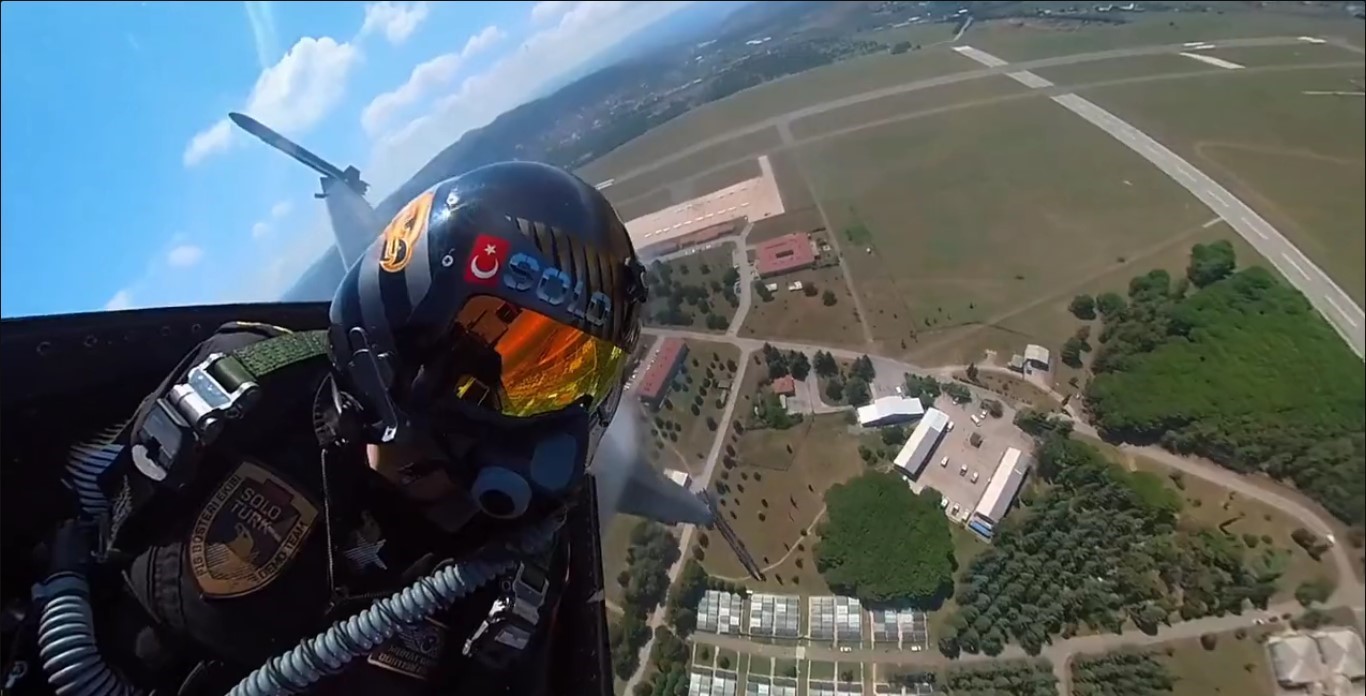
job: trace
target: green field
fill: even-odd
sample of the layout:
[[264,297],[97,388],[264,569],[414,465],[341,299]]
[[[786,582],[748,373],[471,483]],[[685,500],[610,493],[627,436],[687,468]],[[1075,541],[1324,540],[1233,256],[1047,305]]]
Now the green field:
[[[755,293],[747,316],[740,332],[741,336],[760,338],[788,339],[834,346],[863,347],[863,337],[849,289],[838,265],[798,271],[767,280],[780,286],[770,301],[764,301]],[[816,288],[818,292],[815,296],[807,296],[804,291],[788,291],[788,283],[799,281]],[[827,290],[834,292],[837,302],[833,305],[825,306],[822,295]]]
[[[1029,89],[1015,81],[1000,75],[990,75],[983,77],[915,90],[821,113],[794,121],[791,126],[792,133],[799,140],[809,139],[845,129],[891,120],[910,118],[919,113],[950,109],[956,105],[973,104],[995,101],[1011,95],[1022,95],[1028,93]],[[966,59],[962,62],[965,68],[972,64]]]
[[1177,679],[1171,696],[1270,696],[1276,692],[1264,645],[1255,636],[1271,631],[1269,627],[1255,627],[1245,632],[1245,638],[1238,639],[1235,632],[1218,634],[1214,650],[1205,650],[1198,638],[1186,639],[1163,644],[1158,656]]
[[1085,90],[1082,94],[1155,138],[1204,171],[1261,214],[1359,302],[1366,301],[1366,241],[1361,232],[1366,225],[1366,204],[1361,193],[1366,187],[1366,99],[1303,95],[1304,90],[1351,90],[1351,79],[1361,80],[1366,67],[1349,68],[1297,70],[1247,75],[1233,70],[1217,76]]
[[1084,62],[1033,69],[1030,71],[1059,85],[1070,86],[1158,75],[1172,75],[1221,69],[1172,53],[1154,54]]
[[834,227],[853,242],[852,228],[865,227],[873,253],[846,255],[881,353],[917,356],[917,343],[956,326],[993,321],[1039,297],[1063,291],[1079,279],[1104,269],[1120,257],[1149,249],[1208,220],[1209,212],[1169,178],[1098,129],[1087,127],[1047,99],[1014,101],[1008,109],[972,108],[832,139],[801,149],[801,159]]
[[1345,13],[1321,13],[1317,16],[1299,16],[1288,13],[1233,11],[1221,11],[1216,13],[1153,13],[1126,17],[1127,23],[1116,26],[1101,25],[1049,24],[1035,20],[1001,20],[976,23],[964,37],[964,41],[1009,61],[1020,61],[1085,52],[1110,50],[1123,47],[1174,44],[1196,41],[1265,36],[1295,36],[1303,34],[1346,37],[1360,44],[1362,33],[1361,21],[1351,20]]

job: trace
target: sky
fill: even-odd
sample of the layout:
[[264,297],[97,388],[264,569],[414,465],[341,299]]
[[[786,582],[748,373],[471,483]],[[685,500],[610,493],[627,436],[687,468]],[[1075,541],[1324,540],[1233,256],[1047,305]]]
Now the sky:
[[368,198],[375,204],[466,130],[484,125],[638,29],[669,15],[687,2],[6,2],[0,6],[0,314],[6,317],[175,305],[276,300],[332,241],[314,173],[228,124],[227,111],[243,111],[341,167],[354,163],[373,186]]

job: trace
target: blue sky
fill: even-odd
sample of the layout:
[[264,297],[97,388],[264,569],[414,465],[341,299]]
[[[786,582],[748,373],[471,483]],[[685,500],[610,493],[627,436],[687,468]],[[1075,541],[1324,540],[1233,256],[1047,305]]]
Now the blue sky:
[[635,31],[671,13],[686,2],[549,2],[424,3],[230,2],[4,3],[0,7],[0,214],[2,221],[0,312],[5,317],[123,308],[275,299],[331,241],[312,173],[226,124],[227,111],[243,110],[341,166],[356,164],[373,185],[370,199],[375,203],[460,134],[531,98],[543,86]]

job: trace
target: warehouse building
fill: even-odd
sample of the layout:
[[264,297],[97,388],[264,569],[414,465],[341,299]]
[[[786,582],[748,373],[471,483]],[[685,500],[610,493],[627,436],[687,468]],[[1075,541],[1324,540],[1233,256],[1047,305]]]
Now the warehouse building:
[[746,682],[746,696],[797,696],[797,686],[783,683],[776,683],[767,677],[750,674]]
[[697,606],[697,630],[712,633],[735,635],[740,635],[744,599],[742,595],[714,590],[707,590]]
[[792,233],[760,244],[755,247],[755,269],[762,279],[794,271],[813,267],[816,260],[816,251],[810,238],[805,233]]
[[989,539],[993,536],[995,527],[999,525],[1017,496],[1029,470],[1030,460],[1017,448],[1007,448],[990,479],[983,495],[978,502],[968,526],[984,538]]
[[947,428],[949,420],[947,414],[935,408],[928,408],[924,413],[916,427],[893,461],[896,468],[909,478],[917,478],[929,460]]
[[1337,675],[1343,679],[1360,685],[1366,677],[1366,649],[1360,636],[1352,630],[1345,628],[1323,630],[1313,635],[1326,671]]
[[897,396],[886,396],[877,399],[867,405],[858,408],[857,412],[858,420],[863,427],[879,427],[910,422],[924,416],[925,410],[919,399]]
[[809,601],[810,625],[810,639],[827,641],[833,640],[839,643],[849,643],[858,644],[861,640],[861,625],[862,613],[861,606],[855,598],[843,596],[810,596]]
[[1322,678],[1322,665],[1315,642],[1307,635],[1298,635],[1279,636],[1269,639],[1267,644],[1271,657],[1271,664],[1277,680],[1283,686],[1293,688],[1310,686]]
[[738,692],[738,682],[736,674],[718,671],[713,674],[709,669],[705,672],[699,671],[690,672],[688,696],[736,696]]
[[667,395],[677,369],[683,362],[687,354],[687,344],[680,338],[664,338],[650,360],[639,383],[638,394],[642,402],[657,406],[662,402]]
[[798,596],[765,594],[750,594],[749,605],[749,634],[753,636],[765,636],[783,638],[795,638],[799,636],[800,616],[800,605]]

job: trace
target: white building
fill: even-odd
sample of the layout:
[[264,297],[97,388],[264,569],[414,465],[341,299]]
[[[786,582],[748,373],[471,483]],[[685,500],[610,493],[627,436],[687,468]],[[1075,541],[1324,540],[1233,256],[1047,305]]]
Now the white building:
[[949,419],[946,413],[934,408],[925,409],[924,415],[892,463],[905,475],[915,479],[929,460],[947,427]]
[[1007,448],[990,479],[985,490],[974,511],[969,527],[988,539],[993,535],[994,529],[1003,519],[1021,488],[1029,469],[1030,463],[1029,458],[1016,448]]
[[1024,356],[1026,364],[1034,368],[1046,371],[1050,369],[1050,353],[1048,349],[1042,346],[1035,344],[1028,344],[1026,348]]
[[858,408],[857,413],[860,424],[864,427],[878,427],[909,422],[924,415],[925,410],[919,399],[897,396],[885,396],[875,400],[870,404]]
[[1314,640],[1305,635],[1291,635],[1283,637],[1274,637],[1268,640],[1272,666],[1277,680],[1281,685],[1288,687],[1306,686],[1322,679],[1322,664]]
[[1366,678],[1366,654],[1361,637],[1350,629],[1323,630],[1313,636],[1326,670],[1354,682]]
[[667,471],[667,477],[672,481],[682,487],[687,488],[690,486],[691,480],[690,475],[686,472],[671,469]]

